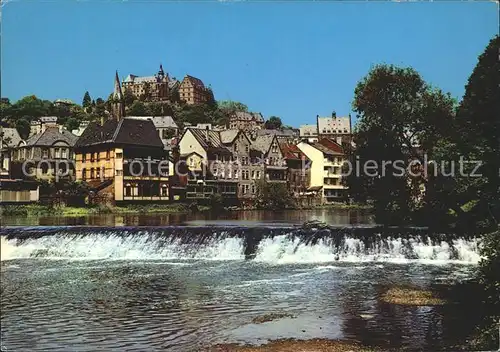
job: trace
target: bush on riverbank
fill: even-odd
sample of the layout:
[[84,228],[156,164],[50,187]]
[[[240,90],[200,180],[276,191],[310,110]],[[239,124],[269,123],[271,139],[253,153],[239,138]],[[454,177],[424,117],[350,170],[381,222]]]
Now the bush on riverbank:
[[179,203],[173,204],[159,204],[137,205],[115,206],[106,206],[102,205],[82,207],[55,207],[37,204],[21,205],[4,205],[0,206],[0,213],[4,216],[82,216],[102,214],[135,214],[158,213],[180,213],[189,211],[188,207],[185,204]]
[[483,301],[486,306],[485,311],[489,313],[485,318],[482,326],[479,326],[477,335],[472,338],[471,343],[472,348],[477,349],[491,349],[500,347],[500,254],[500,227],[497,231],[483,236],[481,251],[482,259],[479,266],[479,281],[484,287],[484,294]]

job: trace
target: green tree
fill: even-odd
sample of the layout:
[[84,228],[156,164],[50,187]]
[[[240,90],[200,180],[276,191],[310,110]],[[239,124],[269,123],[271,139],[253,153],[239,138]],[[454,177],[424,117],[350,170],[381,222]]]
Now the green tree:
[[185,104],[176,106],[174,113],[174,117],[177,123],[182,125],[187,122],[193,125],[200,123],[214,123],[217,116],[217,110],[212,109],[209,105],[205,104]]
[[22,98],[11,106],[11,114],[14,119],[18,119],[24,117],[30,121],[39,117],[45,116],[49,115],[50,110],[53,105],[53,103],[47,100],[42,100],[33,95]]
[[438,189],[443,196],[440,201],[445,202],[451,197],[457,198],[467,206],[462,214],[456,214],[458,223],[457,228],[465,228],[474,235],[483,234],[481,249],[482,258],[479,268],[479,278],[484,288],[484,301],[488,315],[479,329],[479,337],[476,341],[478,345],[477,349],[490,350],[499,347],[498,322],[500,318],[500,201],[500,106],[499,102],[500,92],[500,63],[498,56],[500,49],[500,36],[495,36],[489,43],[484,52],[479,56],[478,61],[466,85],[464,97],[459,106],[455,125],[451,126],[456,132],[453,142],[443,147],[443,154],[457,153],[466,160],[478,160],[483,163],[478,172],[482,177],[458,177],[450,178]]
[[77,129],[79,129],[78,128],[80,124],[79,120],[73,117],[72,117],[68,119],[65,124],[66,129],[70,131]]
[[268,182],[264,180],[260,180],[256,182],[257,188],[256,204],[257,208],[262,209],[280,210],[283,209],[291,208],[295,206],[295,202],[287,187],[287,185],[283,183]]
[[133,94],[130,88],[126,87],[128,88],[125,88],[123,96],[124,103],[127,107],[128,106],[132,105],[136,98]]
[[[423,155],[427,154],[431,159],[434,155],[434,148],[438,141],[447,140],[449,133],[449,126],[453,121],[454,100],[449,96],[425,83],[417,72],[410,68],[401,68],[390,65],[378,65],[371,70],[368,75],[359,82],[355,90],[353,109],[358,113],[359,121],[354,136],[356,148],[351,157],[352,165],[358,159],[361,166],[361,173],[352,172],[345,181],[349,187],[350,196],[359,201],[371,200],[374,204],[376,221],[385,224],[401,224],[414,221],[414,215],[423,210],[421,187],[426,185],[427,180],[424,174],[414,177],[407,171],[408,161],[415,160],[424,163]],[[365,172],[365,165],[370,166],[369,171]]]
[[82,102],[82,106],[84,109],[87,108],[91,108],[92,104],[92,100],[90,95],[88,91],[86,91],[83,98]]
[[29,122],[27,117],[24,117],[16,120],[16,124],[15,126],[21,138],[26,139],[28,138],[30,131],[30,122]]
[[168,98],[171,103],[181,103],[179,91],[179,86],[177,85],[171,89],[169,93],[169,97]]
[[64,104],[60,105],[52,105],[49,110],[48,114],[52,116],[56,116],[59,118],[67,118],[72,115],[72,111],[70,107]]
[[493,219],[493,213],[500,217],[500,106],[499,102],[500,92],[500,61],[498,56],[500,51],[500,36],[495,36],[485,50],[479,57],[478,62],[471,75],[465,88],[465,94],[458,110],[457,117],[458,133],[456,142],[461,153],[467,156],[467,160],[482,160],[482,165],[479,171],[483,176],[483,182],[478,183],[476,192],[480,195],[477,207],[483,209],[488,209],[491,229],[495,227],[500,219]]
[[0,101],[0,115],[2,118],[2,122],[7,124],[10,125],[12,124],[12,118],[11,113],[12,115],[10,100],[9,102],[8,99],[5,101]]
[[276,116],[271,116],[265,123],[265,128],[268,129],[274,130],[282,128],[283,126],[282,122],[280,118]]
[[147,106],[141,101],[135,101],[130,108],[128,113],[132,116],[150,116],[151,114]]
[[150,103],[148,107],[150,112],[152,116],[163,116],[163,104],[158,102],[152,102],[154,103]]
[[106,103],[101,97],[97,98],[95,104],[96,104],[95,111],[96,112],[94,112],[96,116],[101,117],[105,116],[106,108]]
[[233,113],[237,111],[241,111],[248,112],[248,106],[240,102],[228,100],[222,100],[224,101],[219,101],[217,102],[218,108],[227,113]]

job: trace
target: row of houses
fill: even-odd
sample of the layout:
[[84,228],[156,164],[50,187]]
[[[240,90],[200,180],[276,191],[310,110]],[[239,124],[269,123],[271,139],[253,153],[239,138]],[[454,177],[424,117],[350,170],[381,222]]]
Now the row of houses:
[[[122,117],[101,122],[91,122],[78,136],[57,125],[43,125],[39,132],[22,141],[15,129],[2,128],[2,200],[27,200],[26,195],[20,198],[10,193],[4,193],[5,187],[9,182],[18,186],[24,181],[27,188],[33,187],[30,180],[45,180],[66,179],[86,182],[90,186],[93,196],[102,201],[115,203],[126,202],[197,200],[202,202],[218,192],[230,204],[251,204],[257,196],[259,186],[262,182],[283,184],[297,200],[319,203],[339,201],[346,197],[346,190],[341,181],[341,165],[345,158],[343,145],[332,139],[324,137],[314,141],[300,140],[295,134],[272,130],[214,129],[210,125],[186,127],[182,132],[178,131],[174,121],[166,118]],[[164,132],[167,128],[177,130],[175,138],[166,138]]]

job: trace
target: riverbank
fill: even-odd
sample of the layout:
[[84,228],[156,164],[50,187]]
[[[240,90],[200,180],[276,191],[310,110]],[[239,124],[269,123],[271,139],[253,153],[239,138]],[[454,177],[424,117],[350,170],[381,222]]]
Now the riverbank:
[[[213,207],[200,205],[195,206],[185,203],[172,203],[168,204],[156,204],[136,205],[114,206],[97,206],[75,207],[67,206],[55,207],[37,204],[19,205],[0,205],[0,214],[6,216],[25,216],[29,217],[36,216],[56,216],[71,217],[106,214],[155,214],[190,213],[194,211],[210,211]],[[372,207],[365,205],[336,203],[309,207],[286,209],[282,210],[313,210],[317,209],[364,210],[368,210]],[[235,207],[233,208],[226,208],[225,211],[235,211],[260,210],[255,208],[241,208]]]
[[[173,204],[160,204],[138,205],[116,206],[99,206],[77,207],[63,206],[65,207],[54,207],[43,205],[34,204],[26,205],[14,205],[0,206],[0,213],[5,216],[62,216],[66,217],[95,215],[106,214],[143,214],[178,213],[186,213],[191,211],[188,205],[181,203]],[[202,208],[201,210],[206,210]]]
[[206,352],[287,352],[291,351],[312,352],[374,352],[379,350],[348,342],[323,339],[300,340],[286,339],[280,340],[272,341],[264,345],[258,346],[245,346],[234,344],[218,345],[207,349]]

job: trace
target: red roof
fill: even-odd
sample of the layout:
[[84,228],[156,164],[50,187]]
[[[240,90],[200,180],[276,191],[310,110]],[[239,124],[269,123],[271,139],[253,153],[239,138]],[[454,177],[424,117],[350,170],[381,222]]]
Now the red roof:
[[303,152],[295,145],[284,142],[279,142],[280,148],[285,159],[303,160],[307,160],[307,158]]
[[338,153],[343,154],[344,154],[344,150],[343,150],[342,146],[330,139],[325,138],[318,140],[318,143],[331,150]]

